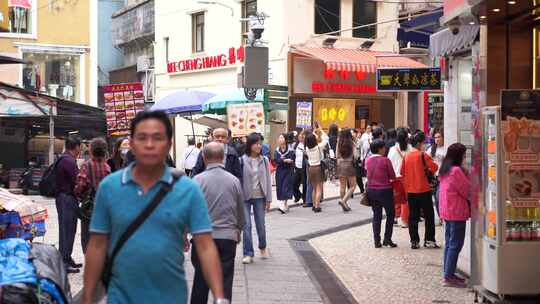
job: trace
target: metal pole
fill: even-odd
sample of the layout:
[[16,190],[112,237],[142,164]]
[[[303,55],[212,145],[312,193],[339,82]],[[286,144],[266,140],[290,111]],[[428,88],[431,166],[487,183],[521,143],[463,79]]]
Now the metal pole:
[[194,123],[193,122],[192,112],[189,112],[190,116],[192,131],[193,139],[195,139]]
[[55,138],[54,133],[55,128],[53,114],[53,106],[52,103],[50,107],[49,120],[49,158],[48,156],[49,161],[49,165],[53,164],[54,162],[54,146]]

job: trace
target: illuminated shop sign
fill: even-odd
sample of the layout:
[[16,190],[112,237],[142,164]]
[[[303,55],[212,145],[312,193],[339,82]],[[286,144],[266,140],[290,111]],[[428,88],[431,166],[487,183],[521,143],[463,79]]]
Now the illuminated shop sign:
[[441,72],[440,68],[417,68],[413,69],[391,68],[387,69],[377,69],[377,91],[437,91],[441,90]]
[[238,48],[230,47],[227,54],[220,54],[212,56],[204,56],[186,59],[167,63],[167,73],[175,73],[193,71],[204,70],[218,68],[227,66],[234,65],[238,62],[244,62],[244,58],[245,54],[243,45]]

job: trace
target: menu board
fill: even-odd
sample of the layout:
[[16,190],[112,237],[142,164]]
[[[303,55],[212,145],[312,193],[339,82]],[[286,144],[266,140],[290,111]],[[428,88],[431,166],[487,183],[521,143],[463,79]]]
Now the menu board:
[[506,90],[502,92],[502,122],[503,144],[505,155],[505,161],[507,162],[506,171],[508,183],[507,198],[511,202],[513,207],[523,208],[524,207],[539,207],[538,203],[540,196],[540,92],[529,90]]
[[265,126],[264,108],[262,103],[247,103],[245,104],[235,104],[227,106],[227,110],[228,126],[232,133],[232,137],[242,137],[254,132],[264,134]]
[[297,104],[296,125],[297,128],[307,129],[312,127],[312,120],[311,122],[312,114],[312,103],[310,102],[298,101]]
[[130,122],[138,112],[144,111],[144,106],[145,108],[143,87],[142,83],[126,83],[120,84],[107,85],[103,87],[105,104],[105,109],[107,121],[107,128],[109,136],[123,136],[129,134]]

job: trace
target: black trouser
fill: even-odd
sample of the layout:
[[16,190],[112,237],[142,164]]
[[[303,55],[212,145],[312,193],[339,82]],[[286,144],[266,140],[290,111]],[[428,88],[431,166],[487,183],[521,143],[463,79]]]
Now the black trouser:
[[[306,175],[305,169],[304,168],[300,169],[299,168],[295,168],[294,183],[293,187],[295,200],[297,201],[301,199],[305,204],[306,200],[306,192],[307,187],[305,179]],[[300,193],[299,187],[300,189],[300,185],[302,185],[302,190]]]
[[409,230],[410,238],[411,242],[415,242],[420,243],[420,238],[418,232],[418,224],[420,217],[421,212],[425,219],[425,232],[424,241],[435,241],[435,233],[434,212],[433,208],[432,195],[431,191],[423,193],[408,193],[408,202],[410,211],[409,222]]
[[392,239],[394,221],[395,215],[395,211],[393,193],[393,189],[368,189],[368,199],[371,204],[373,213],[373,219],[372,226],[374,238],[375,243],[380,243],[381,239],[380,235],[381,231],[382,213],[383,207],[386,214],[386,220],[384,237],[384,241],[391,241]]
[[[220,258],[223,274],[223,285],[225,297],[230,301],[232,300],[232,290],[234,275],[234,265],[236,252],[237,242],[232,240],[220,239],[214,239]],[[195,243],[193,243],[191,254],[191,260],[195,270],[191,299],[191,304],[207,304],[208,301],[209,287],[204,278],[202,269],[196,251]]]
[[65,263],[68,262],[72,259],[71,257],[77,228],[78,208],[78,204],[76,199],[73,195],[64,193],[59,193],[56,198],[56,204],[59,226],[59,250]]
[[84,253],[86,253],[86,247],[88,243],[90,235],[89,230],[90,223],[90,219],[81,219],[81,244],[83,252]]
[[190,177],[192,172],[192,169],[184,169],[184,170],[186,174],[186,176]]

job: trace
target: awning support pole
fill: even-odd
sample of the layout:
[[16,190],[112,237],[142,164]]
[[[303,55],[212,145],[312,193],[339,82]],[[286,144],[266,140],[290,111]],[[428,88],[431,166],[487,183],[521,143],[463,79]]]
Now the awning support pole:
[[55,141],[54,130],[55,128],[53,114],[53,105],[51,104],[49,112],[49,156],[48,154],[49,165],[53,164],[54,162],[54,147]]

